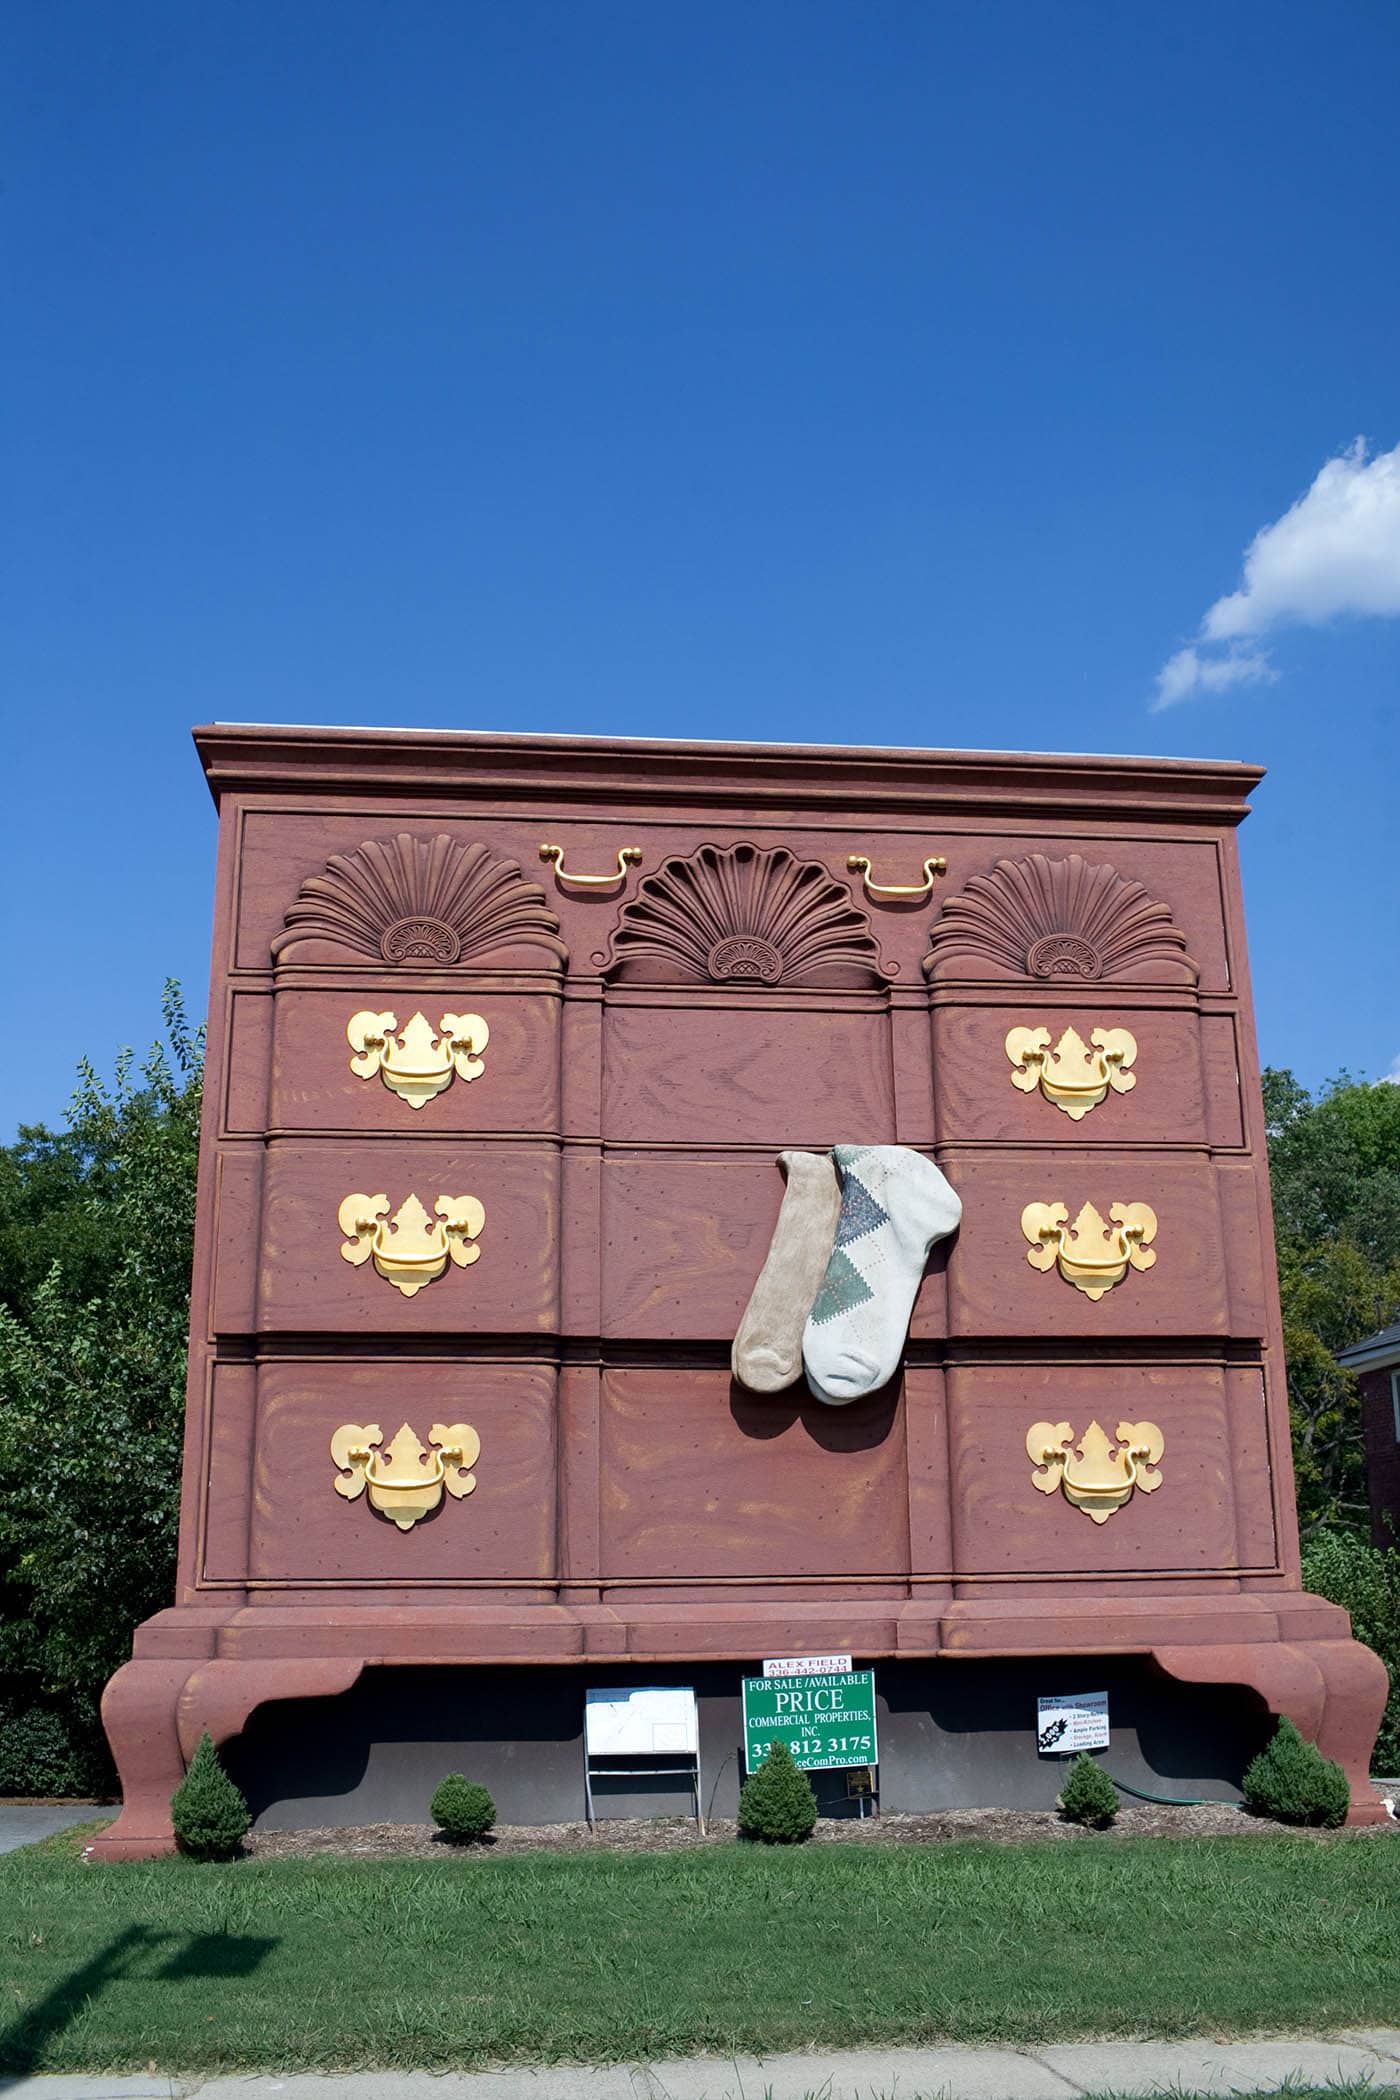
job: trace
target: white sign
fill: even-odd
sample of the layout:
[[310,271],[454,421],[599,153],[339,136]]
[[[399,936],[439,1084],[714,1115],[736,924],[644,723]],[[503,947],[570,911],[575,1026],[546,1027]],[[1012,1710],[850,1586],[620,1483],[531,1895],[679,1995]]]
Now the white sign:
[[764,1678],[798,1676],[820,1674],[849,1673],[852,1669],[852,1659],[849,1654],[814,1657],[765,1660],[763,1664]]
[[1108,1747],[1110,1741],[1107,1691],[1038,1698],[1037,1745],[1039,1753],[1058,1756]]
[[642,1687],[587,1690],[585,1708],[585,1747],[588,1757],[670,1754],[696,1756],[698,1749],[698,1720],[694,1689],[689,1687]]

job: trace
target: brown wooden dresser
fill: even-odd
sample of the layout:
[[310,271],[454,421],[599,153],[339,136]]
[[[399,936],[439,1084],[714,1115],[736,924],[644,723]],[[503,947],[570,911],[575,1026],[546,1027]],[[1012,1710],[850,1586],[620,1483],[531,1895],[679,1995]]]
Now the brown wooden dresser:
[[[1174,1682],[1248,1687],[1347,1766],[1357,1817],[1382,1813],[1364,1784],[1386,1678],[1335,1607],[1301,1592],[1259,1086],[1234,836],[1256,769],[1201,762],[216,726],[196,735],[221,820],[177,1601],[140,1629],[103,1705],[126,1805],[97,1853],[127,1858],[170,1848],[169,1796],[202,1729],[228,1741],[265,1702],[344,1693],[369,1665],[620,1668],[848,1651],[862,1658],[1148,1656]],[[928,1152],[962,1195],[962,1228],[929,1262],[900,1376],[850,1408],[735,1385],[728,1354],[782,1199],[777,1151],[894,1143]]]

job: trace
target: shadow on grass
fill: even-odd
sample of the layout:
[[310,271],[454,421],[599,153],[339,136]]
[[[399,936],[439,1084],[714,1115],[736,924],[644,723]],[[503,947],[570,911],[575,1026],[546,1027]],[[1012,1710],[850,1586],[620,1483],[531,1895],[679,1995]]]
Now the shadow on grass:
[[125,1929],[0,2033],[0,2095],[16,2086],[22,2078],[41,2069],[49,2045],[93,1999],[112,1984],[138,1976],[158,1982],[247,1977],[279,1942],[272,1938],[166,1932],[136,1924]]

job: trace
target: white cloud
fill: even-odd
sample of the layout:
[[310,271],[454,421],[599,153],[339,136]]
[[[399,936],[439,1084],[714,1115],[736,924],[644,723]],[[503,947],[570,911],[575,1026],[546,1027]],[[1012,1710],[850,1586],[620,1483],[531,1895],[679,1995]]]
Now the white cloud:
[[1278,675],[1262,652],[1255,650],[1233,650],[1220,657],[1203,656],[1195,646],[1187,646],[1174,654],[1158,674],[1158,692],[1152,711],[1159,711],[1199,689],[1218,691],[1240,683],[1272,682]]
[[1384,1083],[1400,1086],[1400,1055],[1397,1055],[1390,1069],[1383,1077]]
[[1365,441],[1359,438],[1348,451],[1326,462],[1307,492],[1279,519],[1261,529],[1245,554],[1241,587],[1216,601],[1203,618],[1196,642],[1176,652],[1159,673],[1152,711],[1160,711],[1198,691],[1219,691],[1236,684],[1271,680],[1276,676],[1265,653],[1246,644],[1283,624],[1320,624],[1338,615],[1400,617],[1400,445],[1368,460]]

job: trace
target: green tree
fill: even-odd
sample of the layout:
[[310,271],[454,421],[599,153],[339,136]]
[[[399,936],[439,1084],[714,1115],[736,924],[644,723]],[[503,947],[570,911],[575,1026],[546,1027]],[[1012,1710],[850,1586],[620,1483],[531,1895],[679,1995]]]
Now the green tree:
[[1372,1771],[1390,1778],[1400,1772],[1400,1552],[1394,1545],[1379,1549],[1356,1531],[1318,1531],[1303,1547],[1302,1572],[1305,1588],[1343,1607],[1349,1615],[1354,1636],[1376,1653],[1390,1674],[1390,1692],[1372,1758]]
[[797,1843],[807,1838],[816,1824],[818,1809],[810,1779],[797,1765],[785,1743],[777,1740],[741,1789],[738,1810],[738,1828],[744,1836],[767,1843]]
[[1117,1790],[1110,1778],[1087,1752],[1080,1752],[1070,1765],[1062,1790],[1057,1799],[1062,1814],[1067,1820],[1079,1822],[1090,1828],[1104,1828],[1116,1818],[1121,1804]]
[[1268,1746],[1251,1761],[1244,1772],[1242,1786],[1245,1799],[1256,1811],[1287,1823],[1335,1827],[1344,1821],[1350,1802],[1350,1786],[1340,1765],[1324,1758],[1315,1745],[1302,1737],[1292,1720],[1282,1717]]
[[92,1200],[106,1184],[110,1161],[96,1157],[89,1144],[73,1130],[57,1133],[39,1125],[20,1127],[15,1144],[0,1149],[0,1306],[22,1313],[36,1288],[60,1258],[73,1295],[84,1298],[100,1292],[103,1272],[103,1232],[99,1208]]
[[180,1849],[191,1858],[203,1861],[225,1861],[237,1857],[252,1822],[245,1798],[224,1769],[207,1729],[202,1735],[183,1781],[171,1797],[172,1822]]
[[[121,1053],[111,1088],[84,1062],[64,1139],[26,1130],[0,1173],[0,1243],[11,1247],[0,1306],[0,1766],[7,1731],[32,1739],[36,1711],[59,1719],[69,1747],[68,1785],[100,1785],[110,1773],[97,1710],[104,1681],[128,1652],[134,1624],[172,1599],[195,1183],[202,1072],[202,1032],[190,1030],[173,983],[162,1000],[166,1037],[138,1068],[131,1051]],[[26,1218],[46,1223],[44,1272],[23,1245]]]
[[1367,1514],[1358,1383],[1334,1361],[1337,1352],[1393,1321],[1400,1310],[1400,1087],[1339,1075],[1313,1096],[1287,1071],[1267,1070],[1263,1076],[1299,1516],[1305,1536],[1326,1525],[1359,1525]]

